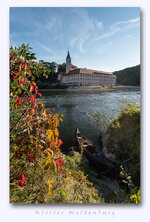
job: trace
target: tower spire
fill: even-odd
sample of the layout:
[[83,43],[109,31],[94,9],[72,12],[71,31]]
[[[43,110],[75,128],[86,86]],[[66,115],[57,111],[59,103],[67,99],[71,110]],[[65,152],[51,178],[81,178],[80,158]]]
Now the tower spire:
[[66,61],[66,73],[69,73],[70,72],[71,64],[71,57],[69,51],[69,49],[67,54]]
[[68,53],[66,59],[71,59],[70,54],[68,49]]

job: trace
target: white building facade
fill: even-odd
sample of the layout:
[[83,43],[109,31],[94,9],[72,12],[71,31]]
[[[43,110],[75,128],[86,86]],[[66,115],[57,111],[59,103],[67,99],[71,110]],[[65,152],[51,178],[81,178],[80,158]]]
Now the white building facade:
[[[58,78],[61,83],[68,84],[72,84],[80,86],[96,86],[115,85],[116,83],[116,79],[117,77],[110,72],[106,72],[95,70],[88,69],[84,68],[78,68],[76,67],[71,65],[71,58],[69,52],[68,53],[66,60],[66,73],[60,73],[58,74]],[[74,67],[76,68],[72,68],[72,67]]]

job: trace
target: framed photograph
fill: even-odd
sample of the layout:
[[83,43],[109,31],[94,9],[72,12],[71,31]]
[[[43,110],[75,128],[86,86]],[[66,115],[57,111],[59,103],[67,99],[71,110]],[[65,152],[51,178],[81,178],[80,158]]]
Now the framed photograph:
[[107,203],[140,203],[140,8],[136,7],[50,7],[10,7],[10,14],[10,203],[98,203],[102,204]]
[[[15,214],[14,210],[24,214],[28,207],[28,213],[38,219],[42,216],[56,219],[67,216],[72,217],[100,217],[106,220],[124,215],[126,208],[130,219],[136,211],[138,216],[137,220],[143,216],[142,209],[146,212],[144,193],[145,175],[147,171],[145,167],[146,159],[143,155],[146,149],[147,134],[142,124],[145,120],[145,116],[140,114],[143,107],[141,100],[141,91],[148,89],[148,81],[144,82],[143,65],[142,49],[146,41],[142,42],[150,34],[147,28],[147,35],[143,36],[143,18],[146,14],[149,4],[138,5],[133,2],[128,4],[122,3],[120,5],[107,3],[78,5],[59,2],[41,5],[39,0],[36,5],[28,4],[4,4],[3,16],[7,14],[7,25],[8,29],[5,38],[1,37],[7,49],[8,55],[3,54],[7,59],[5,64],[6,78],[6,84],[2,86],[3,96],[7,94],[8,104],[8,111],[5,119],[8,123],[7,130],[7,143],[3,146],[7,146],[7,160],[2,159],[2,163],[7,162],[7,185],[2,195],[8,194],[6,207],[8,212]],[[135,210],[131,213],[133,205]]]

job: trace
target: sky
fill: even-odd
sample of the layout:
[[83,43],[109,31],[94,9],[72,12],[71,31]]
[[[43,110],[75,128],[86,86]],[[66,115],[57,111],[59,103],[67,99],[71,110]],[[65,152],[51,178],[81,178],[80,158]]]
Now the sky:
[[66,60],[67,52],[69,49],[72,64],[79,67],[112,72],[140,64],[140,8],[136,7],[57,7],[10,7],[10,46],[19,46],[23,43],[28,44],[33,48],[32,50],[36,55],[37,60],[43,60],[47,62],[55,62],[62,65]]

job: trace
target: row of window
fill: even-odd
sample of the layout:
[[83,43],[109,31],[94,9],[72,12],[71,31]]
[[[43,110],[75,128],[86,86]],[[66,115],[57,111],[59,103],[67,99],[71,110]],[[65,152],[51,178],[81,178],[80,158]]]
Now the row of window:
[[62,82],[65,83],[83,83],[88,84],[93,83],[102,84],[115,83],[116,81],[115,80],[103,81],[94,81],[88,82],[84,80],[82,81],[68,80],[64,80],[64,78]]
[[99,80],[105,80],[116,79],[113,77],[95,77],[91,76],[91,78],[87,78],[86,76],[81,77],[77,77],[71,76],[73,77],[68,76],[66,77],[62,77],[65,79],[77,80],[75,79],[80,80],[78,79],[83,80],[83,79],[88,80],[94,80],[92,79]]

